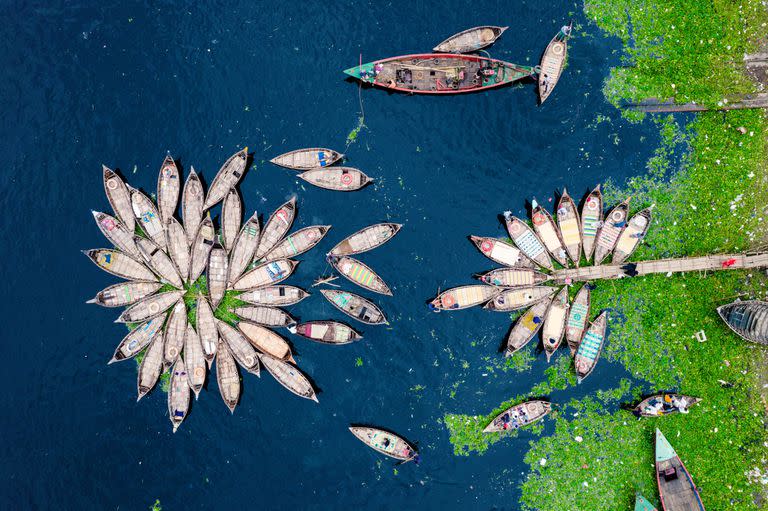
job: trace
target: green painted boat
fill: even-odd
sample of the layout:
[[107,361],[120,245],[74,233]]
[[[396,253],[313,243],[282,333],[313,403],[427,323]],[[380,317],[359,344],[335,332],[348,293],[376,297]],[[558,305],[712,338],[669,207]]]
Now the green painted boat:
[[657,509],[646,499],[640,494],[636,494],[636,498],[634,511],[657,511]]
[[658,428],[656,430],[655,453],[656,475],[663,511],[706,511],[696,487],[688,471],[671,445]]

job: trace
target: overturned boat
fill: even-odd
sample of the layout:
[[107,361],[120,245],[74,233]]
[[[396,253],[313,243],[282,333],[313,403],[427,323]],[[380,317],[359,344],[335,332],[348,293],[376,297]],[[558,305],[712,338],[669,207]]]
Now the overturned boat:
[[730,329],[747,341],[761,344],[768,345],[768,302],[752,300],[750,301],[739,301],[718,307],[717,312]]

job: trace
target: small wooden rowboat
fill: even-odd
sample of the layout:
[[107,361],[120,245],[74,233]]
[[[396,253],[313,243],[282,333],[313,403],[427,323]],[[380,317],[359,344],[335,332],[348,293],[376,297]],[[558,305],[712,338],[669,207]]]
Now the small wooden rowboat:
[[516,247],[504,241],[489,237],[480,237],[471,235],[470,239],[480,251],[484,255],[493,261],[509,267],[530,268],[536,267],[536,264],[532,261]]
[[722,320],[726,323],[731,330],[745,340],[759,344],[768,345],[768,302],[753,300],[751,301],[738,301],[718,307],[717,311]]
[[162,336],[156,335],[149,345],[139,366],[137,381],[137,386],[138,394],[137,401],[147,394],[156,384],[162,371],[163,361],[163,341]]
[[284,306],[296,304],[309,296],[309,293],[297,287],[291,286],[268,286],[245,292],[239,295],[238,299],[247,303],[256,305],[275,306]]
[[507,230],[511,238],[515,244],[527,257],[546,269],[553,270],[553,266],[550,258],[543,243],[529,226],[524,222],[507,211],[504,214]]
[[344,155],[333,150],[325,148],[307,148],[292,151],[280,155],[271,159],[270,162],[276,165],[295,170],[308,170],[326,167],[332,165],[341,159]]
[[324,237],[330,229],[331,225],[318,225],[306,227],[294,232],[286,237],[266,255],[262,258],[262,262],[266,262],[293,257],[304,253],[315,247]]
[[231,188],[225,197],[222,205],[221,222],[221,242],[227,253],[232,249],[235,239],[240,229],[242,218],[242,214],[243,208],[241,199],[235,188]]
[[484,428],[483,432],[488,433],[499,432],[518,429],[543,419],[551,410],[551,405],[548,401],[534,400],[515,405],[504,411],[495,418]]
[[207,278],[208,288],[212,306],[216,308],[221,301],[227,288],[228,260],[226,251],[220,245],[216,244],[211,251],[209,256],[207,268]]
[[233,414],[239,400],[241,389],[240,378],[235,360],[230,350],[222,340],[219,340],[217,349],[218,355],[216,359],[216,370],[217,382],[221,396],[231,413]]
[[552,301],[545,315],[542,330],[542,335],[543,345],[548,362],[563,340],[564,336],[569,306],[568,287],[565,285]]
[[260,352],[281,360],[295,363],[290,347],[287,341],[271,330],[262,326],[244,321],[238,322],[238,329],[255,348]]
[[85,303],[92,303],[107,307],[121,307],[130,305],[143,298],[152,295],[163,286],[160,282],[130,281],[112,285],[102,290],[92,299]]
[[246,221],[234,241],[229,260],[229,271],[227,280],[229,286],[240,277],[252,260],[259,243],[260,233],[260,227],[258,217],[256,212]]
[[572,356],[575,356],[582,339],[586,327],[586,323],[590,315],[591,300],[590,299],[590,287],[586,284],[581,287],[576,295],[573,302],[570,307],[566,327],[566,339]]
[[557,221],[561,238],[570,258],[574,263],[576,267],[579,267],[581,255],[581,231],[578,210],[573,200],[568,194],[565,188],[563,194],[558,202],[556,211]]
[[209,256],[214,244],[215,233],[209,213],[201,223],[194,241],[191,247],[189,278],[189,283],[194,283],[200,276],[206,268]]
[[563,242],[560,237],[560,234],[549,212],[545,209],[533,198],[532,205],[533,210],[532,217],[533,229],[554,259],[564,267],[568,267],[568,257]]
[[604,344],[607,325],[607,318],[608,314],[605,310],[591,324],[587,330],[574,358],[577,380],[579,383],[585,378],[591,374],[597,363]]
[[360,426],[352,426],[348,429],[362,442],[378,452],[387,456],[406,462],[418,458],[417,450],[401,437],[390,432],[376,428]]
[[330,289],[325,289],[320,291],[328,301],[338,309],[349,316],[361,322],[373,325],[384,324],[388,324],[383,312],[376,304],[356,294],[347,291]]
[[129,332],[123,339],[116,349],[112,358],[108,363],[109,364],[134,357],[144,349],[157,336],[161,337],[162,327],[167,315],[160,315],[141,324]]
[[159,171],[157,189],[157,199],[159,216],[161,221],[164,225],[168,224],[173,216],[177,208],[180,190],[180,177],[178,168],[172,157],[168,154],[165,158]]
[[368,251],[383,245],[394,237],[402,227],[402,224],[390,223],[379,223],[364,228],[354,233],[343,240],[334,247],[328,254],[334,256],[354,255]]
[[165,230],[163,224],[160,219],[158,211],[154,203],[144,194],[139,190],[129,187],[131,194],[131,202],[135,217],[142,230],[159,246],[165,250],[166,245]]
[[182,196],[182,213],[183,223],[187,237],[187,241],[190,246],[192,245],[199,229],[203,216],[204,192],[198,176],[192,167],[185,183]]
[[234,290],[243,291],[278,283],[286,279],[292,274],[298,263],[294,261],[286,259],[278,260],[262,264],[247,272],[235,282],[232,286]]
[[519,310],[545,299],[550,298],[558,289],[554,287],[544,286],[536,286],[532,287],[506,289],[496,296],[483,307],[489,310],[505,312]]
[[113,275],[129,280],[144,281],[156,281],[158,277],[142,263],[119,251],[110,249],[91,249],[83,252],[86,256],[102,269]]
[[219,342],[219,336],[212,307],[208,301],[204,296],[199,295],[196,304],[196,331],[199,337],[204,356],[209,365],[213,362]]
[[187,236],[181,223],[172,216],[166,227],[166,235],[168,243],[167,252],[177,269],[182,281],[187,281],[189,274],[190,255],[189,246],[187,240]]
[[514,288],[517,287],[528,287],[543,283],[551,278],[547,275],[534,269],[512,268],[500,268],[488,272],[479,276],[479,279],[487,284],[502,287]]
[[248,146],[227,159],[220,169],[212,182],[204,204],[204,209],[208,209],[222,200],[230,189],[234,188],[240,180],[246,168],[248,156]]
[[184,357],[188,374],[189,385],[195,394],[197,399],[206,379],[207,367],[205,358],[199,336],[197,334],[192,325],[188,323],[184,344]]
[[333,256],[329,256],[329,261],[340,274],[352,282],[364,288],[377,293],[391,296],[392,292],[382,278],[366,265],[359,261],[348,256],[337,258]]
[[296,367],[282,360],[266,355],[261,355],[260,360],[268,371],[280,384],[293,393],[300,397],[318,402],[316,393],[307,377]]
[[286,327],[296,322],[290,315],[281,309],[273,307],[248,305],[234,308],[234,313],[241,318],[262,325],[270,327]]
[[512,328],[507,338],[505,356],[510,356],[528,344],[533,338],[542,326],[545,314],[549,306],[551,299],[546,299],[540,301],[532,306],[520,316]]
[[318,187],[330,190],[339,191],[355,191],[361,189],[374,180],[358,169],[347,167],[330,167],[332,168],[316,169],[306,171],[298,175],[298,177],[311,184]]
[[168,392],[168,406],[169,416],[172,423],[174,434],[178,428],[186,417],[189,410],[191,392],[190,394],[189,378],[184,360],[180,357],[172,368],[171,373]]
[[314,341],[329,344],[345,344],[362,339],[361,335],[347,325],[333,321],[309,321],[288,328],[293,333]]
[[567,56],[567,40],[570,35],[572,27],[572,21],[569,25],[563,26],[550,42],[544,52],[541,59],[538,86],[540,101],[541,104],[548,98],[556,85],[561,75]]
[[647,233],[651,223],[651,216],[652,206],[642,210],[633,216],[629,221],[627,227],[621,234],[612,255],[612,264],[620,264],[627,260],[635,251]]
[[164,336],[163,361],[164,369],[167,369],[175,363],[183,349],[187,328],[187,311],[183,300],[179,300],[174,307],[171,312],[165,327]]
[[581,217],[581,229],[584,254],[587,261],[591,260],[594,249],[595,238],[603,218],[603,201],[599,184],[587,197],[582,208]]
[[135,231],[135,219],[131,203],[130,193],[124,181],[113,171],[102,164],[104,186],[107,198],[114,212],[117,217],[131,234]]
[[259,244],[254,256],[254,260],[258,261],[275,247],[283,238],[290,228],[294,220],[296,212],[296,198],[293,197],[274,212],[267,221],[262,231]]
[[434,47],[433,51],[437,52],[459,54],[473,52],[491,45],[497,40],[508,27],[488,26],[481,26],[468,29],[453,35]]
[[250,372],[258,376],[260,375],[260,367],[258,355],[254,348],[241,332],[223,321],[216,320],[216,325],[221,338],[230,350],[238,364]]
[[161,279],[177,288],[183,288],[183,283],[175,265],[166,252],[152,240],[135,235],[134,240],[144,261]]
[[680,413],[688,413],[688,409],[692,406],[699,403],[702,399],[694,397],[678,394],[657,394],[649,397],[640,402],[633,410],[633,413],[639,417],[656,417]]
[[680,458],[659,429],[656,429],[655,455],[656,473],[659,495],[664,511],[706,511],[695,484],[692,478]]
[[466,286],[461,286],[444,291],[438,295],[435,299],[430,302],[430,308],[434,310],[458,310],[484,304],[500,294],[502,290],[495,286],[483,285],[470,285]]
[[596,237],[595,254],[594,264],[599,265],[614,249],[620,236],[626,228],[627,224],[629,198],[624,201],[613,208],[606,217]]
[[345,70],[344,73],[363,82],[388,89],[402,92],[424,94],[453,94],[484,90],[512,83],[535,74],[534,68],[510,63],[476,55],[446,54],[414,54],[395,57],[367,63]]
[[133,232],[130,231],[116,218],[101,212],[91,211],[100,230],[107,239],[119,250],[135,258],[142,258],[133,238]]
[[182,298],[184,291],[180,291],[174,290],[152,295],[137,302],[125,310],[115,321],[117,323],[136,323],[148,320],[165,312],[172,307]]
[[657,511],[657,509],[647,500],[640,494],[636,494],[635,506],[634,511]]

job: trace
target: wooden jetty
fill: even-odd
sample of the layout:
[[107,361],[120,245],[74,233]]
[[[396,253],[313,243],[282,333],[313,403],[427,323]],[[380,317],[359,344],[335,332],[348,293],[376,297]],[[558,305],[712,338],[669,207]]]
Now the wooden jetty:
[[756,93],[732,98],[727,98],[727,102],[720,102],[717,106],[713,107],[693,102],[685,103],[677,103],[672,99],[661,101],[653,98],[637,103],[629,104],[625,106],[626,108],[650,113],[693,112],[716,110],[722,111],[746,109],[768,108],[768,93]]

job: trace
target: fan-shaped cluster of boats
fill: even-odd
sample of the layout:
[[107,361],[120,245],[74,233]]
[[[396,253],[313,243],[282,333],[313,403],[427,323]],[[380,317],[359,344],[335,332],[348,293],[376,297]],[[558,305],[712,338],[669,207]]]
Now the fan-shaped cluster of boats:
[[298,177],[315,186],[333,191],[357,191],[374,180],[360,170],[350,167],[333,165],[343,159],[344,155],[331,149],[323,148],[306,148],[288,152],[271,159],[271,163],[289,169],[301,171]]

